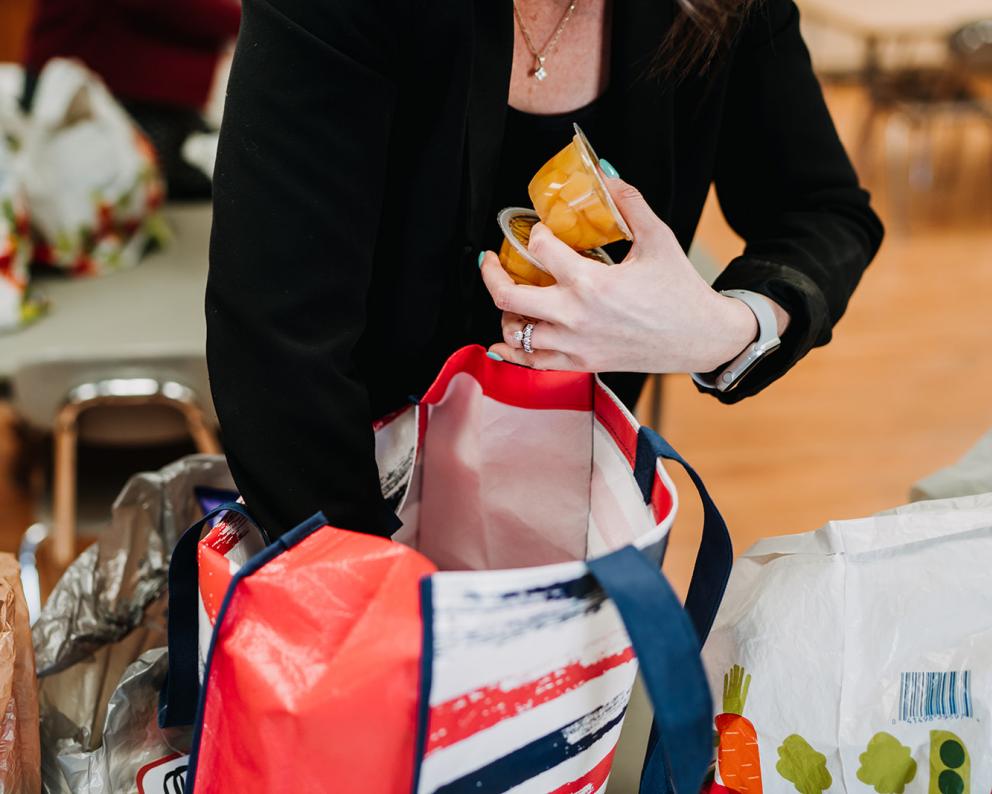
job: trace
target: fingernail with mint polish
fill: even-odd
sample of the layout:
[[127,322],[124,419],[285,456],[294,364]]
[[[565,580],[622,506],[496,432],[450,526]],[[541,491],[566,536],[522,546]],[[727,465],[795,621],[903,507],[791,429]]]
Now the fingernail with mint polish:
[[599,162],[601,168],[605,175],[610,178],[619,178],[619,173],[609,161],[605,159],[600,159]]
[[479,253],[478,260],[478,266],[480,269],[484,261],[486,255],[486,251],[482,251]]
[[492,351],[488,351],[486,355],[492,360],[500,362],[504,361],[504,358],[497,353]]

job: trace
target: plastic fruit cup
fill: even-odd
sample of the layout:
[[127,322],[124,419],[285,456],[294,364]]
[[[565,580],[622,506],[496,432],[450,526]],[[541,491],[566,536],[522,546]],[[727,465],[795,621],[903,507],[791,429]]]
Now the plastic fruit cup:
[[[533,257],[527,249],[532,228],[540,219],[537,213],[528,209],[512,207],[501,210],[498,216],[498,223],[504,235],[504,240],[498,255],[502,266],[516,283],[542,287],[556,284],[555,280]],[[584,256],[611,266],[614,261],[601,249],[596,248],[579,252]]]
[[632,234],[607,189],[598,165],[599,160],[587,138],[577,125],[573,125],[575,132],[572,142],[545,164],[530,182],[528,190],[532,203],[541,219],[559,239],[578,251],[590,250],[622,239],[633,240]]

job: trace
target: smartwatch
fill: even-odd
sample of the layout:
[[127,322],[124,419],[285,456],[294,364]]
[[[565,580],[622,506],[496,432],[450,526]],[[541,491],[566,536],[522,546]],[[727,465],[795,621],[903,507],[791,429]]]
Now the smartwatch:
[[739,355],[727,365],[713,373],[692,373],[691,377],[696,383],[705,388],[725,392],[732,390],[741,382],[745,375],[767,356],[779,348],[781,343],[778,333],[776,317],[767,299],[762,295],[751,291],[732,289],[723,291],[720,294],[742,301],[756,317],[759,329],[757,338]]

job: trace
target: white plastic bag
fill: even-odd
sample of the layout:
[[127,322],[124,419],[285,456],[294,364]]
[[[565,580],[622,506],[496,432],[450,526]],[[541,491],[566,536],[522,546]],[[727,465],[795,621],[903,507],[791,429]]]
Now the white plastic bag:
[[0,332],[16,329],[35,316],[37,305],[27,298],[29,268],[33,249],[30,234],[29,216],[22,182],[13,147],[13,136],[19,124],[16,102],[16,81],[7,81],[12,75],[6,70],[0,81]]
[[220,133],[214,132],[208,133],[194,133],[187,138],[182,147],[182,155],[184,160],[198,169],[212,180],[215,168]]
[[153,148],[98,78],[74,61],[58,59],[49,62],[40,74],[23,137],[21,156],[33,225],[40,238],[35,256],[39,262],[68,270],[75,275],[91,275],[136,264],[162,223],[155,214],[165,195]]
[[911,501],[957,497],[983,493],[992,491],[992,431],[989,431],[955,463],[939,470],[915,483],[911,490],[910,497]]
[[992,493],[983,496],[919,503],[871,518],[831,523],[816,532],[761,541],[738,560],[704,655],[714,697],[719,744],[716,791],[819,794],[828,791],[939,794],[984,794],[992,788],[992,627]]

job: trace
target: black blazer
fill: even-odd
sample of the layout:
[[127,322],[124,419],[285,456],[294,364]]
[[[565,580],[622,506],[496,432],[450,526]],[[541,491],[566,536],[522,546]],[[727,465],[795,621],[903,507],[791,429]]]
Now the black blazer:
[[[207,294],[208,356],[213,394],[231,467],[249,508],[272,534],[279,534],[320,509],[337,526],[385,535],[397,521],[382,501],[374,458],[372,420],[424,390],[447,354],[468,341],[487,342],[451,306],[482,288],[475,259],[496,223],[489,215],[507,100],[513,41],[512,0],[245,0],[215,174],[215,213]],[[768,0],[754,13],[718,69],[680,84],[647,75],[647,67],[672,21],[675,0],[614,0],[608,113],[612,139],[595,141],[627,181],[638,187],[688,249],[710,185],[715,182],[723,211],[748,247],[720,276],[716,288],[746,288],[771,296],[793,316],[782,347],[723,401],[735,401],[763,389],[813,347],[827,343],[883,233],[835,132],[799,31],[798,12],[792,0]],[[632,400],[640,379],[620,386]]]

